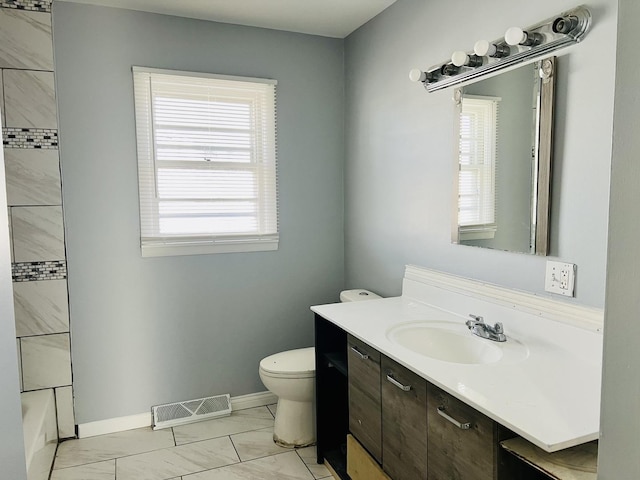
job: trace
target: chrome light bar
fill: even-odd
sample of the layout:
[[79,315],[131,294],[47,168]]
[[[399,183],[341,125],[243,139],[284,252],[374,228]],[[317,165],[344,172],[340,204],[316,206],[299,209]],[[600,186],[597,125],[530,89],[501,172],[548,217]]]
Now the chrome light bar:
[[409,78],[415,82],[421,81],[428,92],[433,92],[487,75],[509,67],[529,62],[564,47],[580,42],[590,28],[592,19],[590,11],[584,6],[579,6],[524,29],[513,27],[507,30],[505,36],[491,42],[482,39],[476,43],[472,52],[454,52],[450,60],[435,65],[424,71],[417,69],[410,70]]

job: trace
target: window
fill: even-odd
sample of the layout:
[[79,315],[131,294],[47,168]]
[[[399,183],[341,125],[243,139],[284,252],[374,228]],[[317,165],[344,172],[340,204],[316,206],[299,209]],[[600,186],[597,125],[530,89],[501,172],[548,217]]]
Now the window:
[[497,143],[498,105],[499,97],[477,97],[465,95],[462,100],[462,107],[460,115],[458,215],[460,239],[480,239],[493,238],[496,231],[496,186],[495,177],[497,165],[496,147]]
[[277,214],[275,81],[133,67],[137,142],[142,256],[154,256],[277,250],[279,240]]

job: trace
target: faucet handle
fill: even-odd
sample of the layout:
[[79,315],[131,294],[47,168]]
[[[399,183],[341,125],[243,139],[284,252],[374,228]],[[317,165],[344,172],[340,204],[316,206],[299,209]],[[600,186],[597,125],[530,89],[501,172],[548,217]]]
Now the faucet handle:
[[469,314],[469,317],[473,319],[473,321],[477,322],[478,323],[484,323],[484,320],[482,316],[475,315],[473,314]]
[[504,332],[503,324],[501,322],[497,322],[494,327],[494,330],[496,334],[503,334]]

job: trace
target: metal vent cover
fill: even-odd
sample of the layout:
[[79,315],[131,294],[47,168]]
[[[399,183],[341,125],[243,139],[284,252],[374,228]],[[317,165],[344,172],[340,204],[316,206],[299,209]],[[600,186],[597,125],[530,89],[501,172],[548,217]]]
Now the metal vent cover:
[[231,415],[231,409],[230,394],[214,396],[161,405],[151,407],[152,413],[152,427],[154,430],[206,420],[217,417]]

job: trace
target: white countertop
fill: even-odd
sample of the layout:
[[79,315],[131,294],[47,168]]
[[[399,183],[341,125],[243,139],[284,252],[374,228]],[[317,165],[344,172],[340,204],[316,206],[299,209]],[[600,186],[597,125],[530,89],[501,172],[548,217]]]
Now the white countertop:
[[[548,319],[530,312],[467,295],[436,290],[439,306],[405,295],[391,298],[313,306],[313,311],[444,390],[548,452],[553,452],[597,439],[599,431],[600,388],[602,353],[602,336],[599,332]],[[442,361],[422,355],[391,341],[386,333],[392,327],[406,322],[429,321],[466,322],[470,313],[484,316],[486,323],[502,322],[509,342],[519,341],[528,348],[528,356],[517,361],[482,364],[464,364]]]

